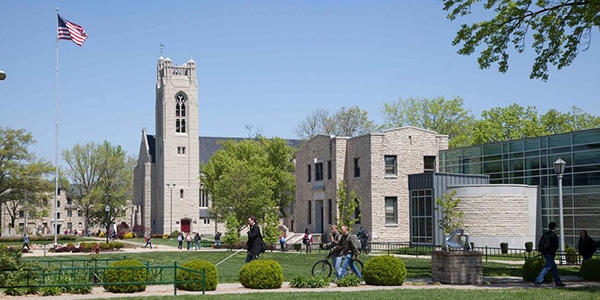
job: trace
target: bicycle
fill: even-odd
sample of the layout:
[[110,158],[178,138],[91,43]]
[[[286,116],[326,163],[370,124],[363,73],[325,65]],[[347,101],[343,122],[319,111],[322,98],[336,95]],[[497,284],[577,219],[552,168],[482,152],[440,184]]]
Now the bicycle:
[[[325,259],[320,260],[314,263],[311,272],[313,276],[319,276],[327,278],[331,276],[333,269],[331,262],[330,263],[331,257],[331,251],[329,251]],[[357,267],[362,274],[364,265],[362,261],[358,260],[355,260],[354,263]],[[342,260],[339,261],[342,265],[346,258],[342,256]],[[353,274],[352,268],[348,267],[348,272]]]

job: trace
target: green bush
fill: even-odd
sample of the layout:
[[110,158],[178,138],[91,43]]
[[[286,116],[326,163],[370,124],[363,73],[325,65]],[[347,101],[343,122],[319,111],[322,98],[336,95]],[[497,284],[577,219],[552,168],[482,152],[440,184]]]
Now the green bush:
[[[118,293],[131,293],[143,291],[146,289],[146,285],[136,282],[145,282],[147,273],[146,268],[137,268],[145,266],[142,263],[136,260],[121,260],[110,264],[110,268],[106,269],[104,276],[104,289],[109,292]],[[110,283],[131,283],[129,284],[111,285]],[[129,267],[135,267],[133,268],[127,268]]]
[[353,274],[349,274],[342,278],[335,281],[338,287],[345,287],[356,286],[360,286],[361,280],[356,275],[356,274],[351,273]]
[[313,277],[306,277],[302,275],[296,275],[290,282],[290,286],[296,288],[320,288],[324,287],[329,286],[329,282],[327,278],[317,276]]
[[[530,259],[525,262],[522,268],[523,280],[527,282],[534,282],[537,277],[545,265],[545,261],[543,257],[536,257],[531,259]],[[552,272],[549,272],[545,275],[543,283],[544,282],[548,283],[553,281]]]
[[109,248],[114,249],[120,249],[124,248],[124,243],[119,241],[110,241],[109,244]]
[[302,244],[298,243],[294,244],[293,245],[294,250],[299,251],[302,249]]
[[401,259],[387,255],[385,256],[380,256],[369,259],[365,264],[363,271],[363,277],[366,283],[371,285],[390,286],[398,286],[402,285],[406,278],[407,274],[406,268],[404,263]]
[[239,280],[242,285],[247,288],[260,289],[269,289],[280,288],[283,283],[283,271],[281,266],[278,262],[271,260],[264,260],[254,260],[244,265],[239,272]]
[[194,260],[192,261],[188,261],[181,265],[182,268],[190,269],[200,271],[198,272],[192,272],[184,270],[178,271],[177,276],[177,281],[183,281],[196,280],[201,281],[196,283],[184,283],[178,284],[178,288],[183,290],[194,291],[202,291],[202,268],[206,269],[205,278],[205,290],[210,291],[216,290],[218,283],[218,271],[215,265],[207,261],[201,260]]
[[600,281],[600,259],[594,258],[595,259],[591,259],[584,262],[581,267],[580,272],[581,277],[585,280],[596,281]]
[[565,254],[566,262],[569,264],[577,264],[578,262],[578,255],[576,249],[572,247],[568,246],[567,247],[565,250]]

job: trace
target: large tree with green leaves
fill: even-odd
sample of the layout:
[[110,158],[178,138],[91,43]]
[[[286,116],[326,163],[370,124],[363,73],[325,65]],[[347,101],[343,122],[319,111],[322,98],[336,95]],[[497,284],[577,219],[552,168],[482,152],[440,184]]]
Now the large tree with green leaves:
[[113,146],[107,140],[101,144],[90,142],[84,145],[77,144],[70,150],[64,150],[62,154],[66,165],[61,178],[61,185],[65,188],[68,198],[72,199],[78,210],[83,213],[85,220],[84,228],[89,228],[93,224],[104,224],[106,220],[105,206],[110,206],[110,224],[118,217],[122,217],[130,202],[131,198],[133,172],[132,159],[128,158],[121,146]]
[[405,126],[412,126],[431,130],[441,134],[449,135],[449,145],[452,149],[454,147],[467,146],[470,140],[470,133],[474,119],[470,112],[463,107],[463,99],[459,97],[448,100],[442,97],[432,98],[434,99],[422,98],[414,98],[400,99],[396,102],[388,103],[384,102],[384,107],[382,111],[385,115],[384,123],[381,125],[381,129],[395,128]]
[[19,212],[24,206],[26,199],[28,204],[27,215],[44,214],[48,212],[39,209],[43,200],[48,198],[48,196],[53,190],[51,182],[45,177],[49,175],[55,170],[50,163],[41,159],[37,159],[35,155],[29,152],[28,147],[36,143],[30,133],[23,129],[13,129],[0,127],[0,203],[7,211],[11,220],[10,227],[14,227],[15,220]]
[[483,144],[528,138],[569,132],[600,127],[600,118],[584,112],[575,105],[570,112],[562,113],[553,109],[540,116],[535,106],[522,107],[516,103],[506,107],[498,107],[483,111],[481,119],[476,122],[471,142],[472,145]]
[[227,216],[234,215],[239,227],[238,231],[245,227],[247,219],[250,215],[256,216],[260,221],[264,221],[268,214],[272,212],[272,208],[277,207],[281,213],[294,199],[295,184],[293,159],[294,149],[286,144],[285,140],[278,138],[270,139],[261,138],[244,140],[237,142],[232,140],[224,141],[221,149],[215,152],[206,165],[202,166],[204,188],[210,195],[212,202],[212,212],[219,220],[227,220]]
[[351,107],[342,107],[333,115],[323,109],[314,110],[311,115],[307,116],[305,120],[298,124],[293,132],[300,138],[305,139],[309,139],[319,134],[342,136],[350,137],[373,132],[376,128],[375,123],[368,118],[368,113],[357,106]]
[[533,65],[530,77],[544,80],[548,80],[548,65],[552,64],[559,69],[570,65],[579,53],[588,49],[591,43],[592,30],[600,28],[600,2],[596,0],[563,0],[559,1],[529,0],[443,0],[444,10],[448,11],[447,17],[451,20],[482,11],[476,4],[480,2],[483,9],[493,11],[493,17],[488,20],[475,22],[469,25],[463,24],[451,44],[455,45],[462,45],[458,53],[464,55],[471,55],[482,46],[478,61],[481,68],[488,68],[493,64],[497,64],[499,72],[505,73],[508,69],[509,47],[514,48],[516,52],[523,53],[527,47],[526,43],[528,39],[537,56]]

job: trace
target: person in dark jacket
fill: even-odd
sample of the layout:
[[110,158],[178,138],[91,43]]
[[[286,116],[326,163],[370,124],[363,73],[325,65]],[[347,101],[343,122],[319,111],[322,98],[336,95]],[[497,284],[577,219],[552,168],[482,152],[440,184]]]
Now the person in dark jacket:
[[586,230],[581,230],[580,233],[580,238],[578,244],[579,253],[582,257],[583,259],[582,263],[592,258],[593,254],[597,251],[594,240],[589,236]]
[[545,261],[545,265],[534,282],[535,287],[540,287],[544,280],[544,278],[548,271],[552,271],[555,283],[557,287],[565,287],[565,285],[562,281],[558,273],[557,267],[554,259],[556,252],[559,247],[559,243],[557,235],[554,231],[556,227],[556,223],[550,222],[548,226],[549,231],[544,234],[549,236],[550,242],[552,246],[548,251],[543,254]]
[[248,219],[248,223],[249,231],[247,232],[248,236],[247,247],[247,254],[246,263],[258,258],[263,251],[263,243],[262,236],[260,230],[256,217],[250,216]]
[[343,225],[341,228],[341,233],[340,244],[342,249],[340,254],[345,258],[341,264],[340,278],[346,275],[349,265],[351,267],[356,276],[362,280],[362,275],[360,271],[353,261],[358,259],[359,250],[358,245],[354,244],[351,237],[347,226]]
[[341,236],[338,226],[334,224],[331,227],[331,231],[330,242],[326,246],[327,249],[330,249],[332,262],[332,265],[336,273],[336,279],[340,279],[341,277],[342,247],[340,244]]

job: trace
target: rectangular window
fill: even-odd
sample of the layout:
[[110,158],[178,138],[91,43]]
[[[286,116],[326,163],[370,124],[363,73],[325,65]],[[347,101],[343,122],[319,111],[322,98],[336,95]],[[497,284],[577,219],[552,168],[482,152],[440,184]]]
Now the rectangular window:
[[315,164],[315,181],[323,181],[323,163],[321,162]]
[[354,218],[356,219],[355,224],[361,224],[361,216],[360,201],[359,199],[355,199],[355,201],[358,205],[356,206],[354,214]]
[[206,219],[203,219],[204,224],[208,224],[206,225],[210,224],[210,219],[208,218],[204,218]]
[[60,212],[57,212],[56,217],[58,219],[62,218],[61,217]]
[[308,222],[306,223],[311,224],[312,224],[312,202],[310,201],[308,201],[308,214],[307,218]]
[[360,173],[359,158],[354,158],[354,175],[355,179],[356,177],[360,177]]
[[23,210],[20,210],[18,213],[18,218],[24,218],[24,214],[25,215]]
[[330,180],[332,179],[332,163],[330,159],[328,162],[327,160],[327,179]]
[[436,172],[436,157],[434,156],[424,156],[424,173]]
[[182,188],[180,191],[180,199],[183,199],[184,197],[184,191]]
[[328,199],[328,224],[333,224],[333,208],[332,199]]
[[209,206],[208,193],[204,190],[201,189],[200,192],[200,207],[207,207]]
[[60,207],[60,200],[57,200],[56,203],[57,203],[57,207]]
[[67,201],[67,205],[72,205],[73,203],[72,199],[70,198],[68,198]]
[[73,229],[73,226],[71,222],[68,222],[67,224],[67,228],[69,231]]
[[312,171],[311,170],[311,165],[309,165],[311,164],[307,165],[307,182],[311,182]]
[[82,217],[83,215],[82,211],[81,210],[77,210],[77,217]]
[[433,221],[433,214],[435,210],[433,207],[434,200],[432,194],[432,190],[428,189],[426,190],[415,190],[411,191],[410,202],[410,236],[411,242],[419,244],[433,244],[433,234],[434,230]]
[[385,175],[397,175],[397,156],[386,155],[384,158],[385,162]]
[[396,225],[398,224],[398,219],[397,221],[398,216],[397,205],[397,197],[385,197],[385,224],[389,224]]
[[67,210],[67,217],[72,217],[72,210]]

